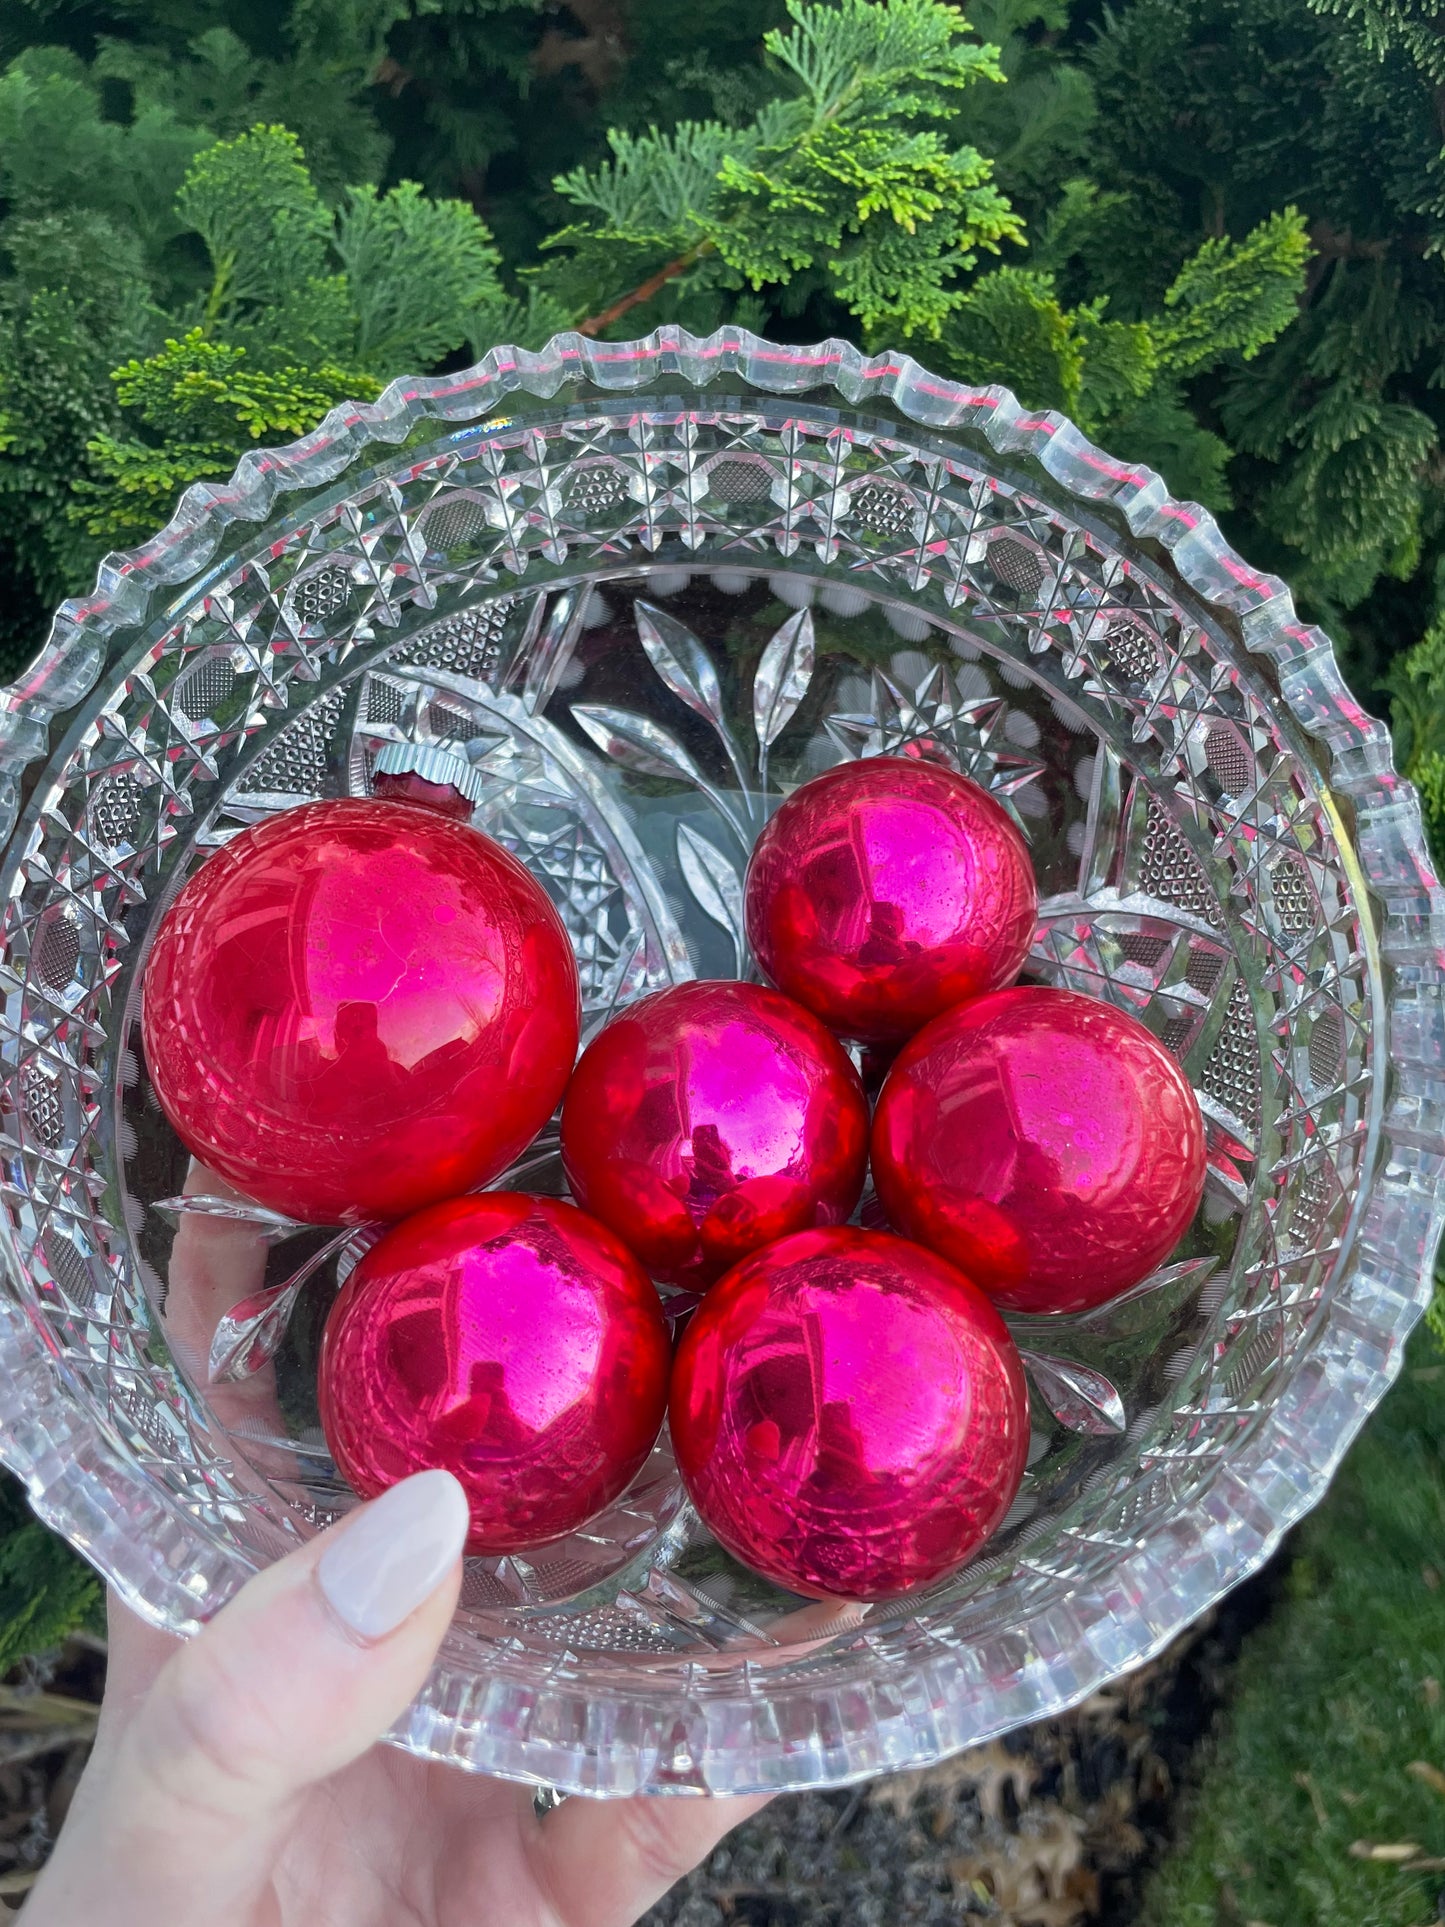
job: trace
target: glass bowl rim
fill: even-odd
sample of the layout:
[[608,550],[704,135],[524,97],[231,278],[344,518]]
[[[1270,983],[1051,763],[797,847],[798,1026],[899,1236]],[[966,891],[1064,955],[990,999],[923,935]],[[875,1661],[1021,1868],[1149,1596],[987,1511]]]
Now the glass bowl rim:
[[[337,481],[370,449],[396,448],[425,426],[481,422],[513,394],[551,401],[571,384],[618,397],[668,382],[697,393],[728,377],[767,397],[830,390],[825,403],[898,416],[942,437],[973,436],[999,457],[1025,460],[1153,550],[1248,652],[1269,660],[1293,723],[1321,751],[1328,787],[1353,810],[1353,846],[1368,885],[1387,982],[1384,1037],[1390,1086],[1354,1245],[1331,1286],[1307,1371],[1292,1372],[1266,1418],[1167,1529],[1146,1531],[1106,1577],[1072,1595],[1073,1638],[1044,1613],[1017,1629],[1017,1666],[1007,1679],[982,1673],[968,1650],[937,1644],[921,1659],[888,1624],[864,1634],[873,1664],[867,1685],[850,1684],[847,1719],[805,1661],[780,1657],[788,1679],[748,1666],[719,1671],[681,1660],[605,1668],[609,1703],[587,1718],[588,1689],[527,1656],[531,1676],[458,1677],[444,1650],[431,1680],[390,1736],[411,1751],[509,1777],[593,1793],[746,1791],[844,1783],[884,1770],[918,1766],[1028,1720],[1054,1715],[1161,1649],[1196,1615],[1265,1560],[1287,1530],[1317,1502],[1356,1433],[1400,1369],[1404,1340],[1429,1301],[1435,1248],[1445,1216],[1445,1104],[1435,1079],[1445,1051],[1445,898],[1433,874],[1415,790],[1392,770],[1389,732],[1349,695],[1327,635],[1300,622],[1285,583],[1245,563],[1200,505],[1174,500],[1154,470],[1109,458],[1060,413],[1025,409],[1007,389],[943,381],[906,354],[867,355],[843,340],[795,348],[726,327],[703,339],[669,326],[640,341],[603,342],[566,332],[536,352],[503,345],[458,374],[394,380],[372,404],[340,404],[308,435],[282,448],[248,451],[227,482],[192,484],[167,525],[142,546],[103,559],[92,594],[62,603],[38,657],[0,696],[0,841],[12,838],[30,769],[48,757],[54,724],[83,701],[124,639],[213,563],[232,523],[260,525],[285,508],[282,497]],[[42,1340],[13,1295],[0,1297],[0,1456],[26,1483],[36,1511],[88,1555],[131,1606],[174,1631],[195,1632],[200,1620],[187,1572],[205,1549],[211,1597],[244,1583],[246,1563],[223,1552],[69,1403]],[[165,1582],[125,1549],[147,1537],[163,1550]],[[1203,1593],[1180,1583],[1185,1547],[1208,1577]],[[1409,984],[1414,1024],[1395,1007],[1394,984]],[[112,1528],[122,1506],[131,1518],[126,1534]]]

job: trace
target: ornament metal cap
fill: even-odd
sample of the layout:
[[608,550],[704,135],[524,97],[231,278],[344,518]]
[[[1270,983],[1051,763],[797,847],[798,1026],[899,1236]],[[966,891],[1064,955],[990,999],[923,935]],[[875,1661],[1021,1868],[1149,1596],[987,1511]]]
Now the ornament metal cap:
[[373,769],[373,776],[414,774],[425,782],[451,787],[472,804],[480,802],[485,790],[484,777],[469,761],[460,743],[438,743],[388,742],[380,750]]

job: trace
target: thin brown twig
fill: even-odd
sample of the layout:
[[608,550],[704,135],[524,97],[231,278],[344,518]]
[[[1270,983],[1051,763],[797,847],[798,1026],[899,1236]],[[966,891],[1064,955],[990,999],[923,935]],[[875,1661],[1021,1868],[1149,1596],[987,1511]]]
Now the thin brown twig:
[[667,264],[632,290],[598,314],[587,318],[578,325],[577,333],[594,338],[632,309],[652,299],[668,281],[683,273],[700,259],[715,250],[715,243],[704,241]]
[[1329,1821],[1328,1813],[1312,1774],[1308,1772],[1297,1772],[1294,1776],[1296,1784],[1306,1791],[1311,1803],[1318,1827],[1324,1829],[1328,1827]]
[[94,1702],[48,1691],[26,1692],[0,1685],[0,1730],[28,1730],[40,1724],[48,1725],[93,1726],[98,1718],[98,1707]]

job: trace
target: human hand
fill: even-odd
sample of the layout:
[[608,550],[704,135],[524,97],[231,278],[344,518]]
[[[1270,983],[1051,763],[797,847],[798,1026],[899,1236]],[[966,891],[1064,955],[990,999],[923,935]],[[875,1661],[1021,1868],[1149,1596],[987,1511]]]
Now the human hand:
[[432,1764],[375,1742],[420,1688],[456,1605],[468,1511],[460,1486],[444,1471],[419,1473],[254,1578],[193,1642],[181,1644],[112,1604],[109,1679],[96,1747],[54,1854],[24,1910],[24,1927],[449,1927],[626,1927],[762,1800],[641,1798],[609,1802],[573,1799],[539,1819],[529,1789]]
[[[467,1516],[461,1487],[443,1471],[408,1480],[254,1578],[196,1640],[184,1646],[112,1603],[109,1676],[97,1743],[54,1854],[24,1910],[24,1927],[412,1927],[626,1927],[760,1801],[673,1798],[568,1802],[539,1820],[529,1789],[430,1764],[375,1741],[420,1688],[456,1605]],[[168,1347],[201,1384],[216,1321],[263,1285],[265,1246],[256,1224],[187,1213],[174,1240],[163,1318]],[[239,1382],[209,1387],[211,1414],[283,1479],[295,1476],[270,1365]],[[234,1196],[217,1174],[193,1164],[186,1192]]]

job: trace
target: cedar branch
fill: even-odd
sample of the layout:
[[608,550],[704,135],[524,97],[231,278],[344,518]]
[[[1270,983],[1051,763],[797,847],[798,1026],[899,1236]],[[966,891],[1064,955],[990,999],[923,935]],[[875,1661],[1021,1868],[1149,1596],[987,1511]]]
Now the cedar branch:
[[685,272],[700,259],[715,251],[715,243],[709,240],[702,242],[667,264],[601,312],[578,323],[577,333],[594,338],[630,310],[652,299],[668,281]]

